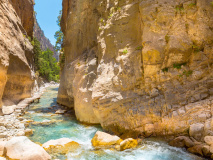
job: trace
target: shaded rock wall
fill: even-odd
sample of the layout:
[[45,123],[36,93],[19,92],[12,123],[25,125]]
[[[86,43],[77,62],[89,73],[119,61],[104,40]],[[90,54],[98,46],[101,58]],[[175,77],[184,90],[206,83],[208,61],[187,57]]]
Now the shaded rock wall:
[[[152,134],[159,135],[171,135],[186,132],[190,125],[197,122],[206,123],[212,118],[213,94],[213,7],[210,0],[181,0],[177,1],[163,0],[130,0],[126,1],[78,0],[80,1],[63,0],[62,29],[65,35],[64,47],[65,51],[65,66],[61,77],[61,81],[58,98],[58,102],[71,107],[74,105],[77,117],[80,121],[90,123],[100,123],[104,129],[126,136],[134,134],[136,136],[140,134],[148,136]],[[63,102],[59,98],[63,96]]]
[[27,33],[28,36],[33,37],[34,17],[35,19],[34,14],[34,7],[33,9],[34,4],[34,0],[9,0],[16,12],[16,13],[20,19],[22,24],[22,25]]
[[27,37],[32,35],[34,19],[33,10],[33,5],[32,1],[25,0],[21,1],[17,1],[1,0],[0,7],[0,53],[1,51],[0,58],[0,108],[2,105],[2,98],[3,100],[3,105],[10,105],[15,104],[24,98],[31,96],[31,93],[34,86],[33,57],[33,48],[30,42]]

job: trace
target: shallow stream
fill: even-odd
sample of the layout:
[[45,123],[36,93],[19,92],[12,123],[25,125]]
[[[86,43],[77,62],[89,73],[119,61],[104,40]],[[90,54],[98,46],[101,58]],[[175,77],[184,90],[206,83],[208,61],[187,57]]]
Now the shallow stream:
[[37,124],[33,123],[28,127],[34,130],[34,134],[29,137],[32,141],[42,143],[42,144],[52,139],[69,138],[81,144],[81,149],[73,153],[69,153],[67,156],[61,155],[51,155],[55,158],[62,160],[68,159],[69,160],[202,160],[202,158],[196,156],[186,152],[186,150],[168,146],[165,142],[158,140],[153,140],[149,139],[145,140],[138,148],[131,150],[122,151],[108,150],[96,150],[92,147],[91,143],[91,139],[92,139],[97,130],[101,130],[101,126],[89,126],[79,123],[76,119],[72,110],[70,113],[62,115],[56,115],[54,114],[58,107],[56,101],[58,89],[57,87],[49,87],[42,96],[39,103],[35,103],[30,106],[28,111],[24,117],[32,120],[36,122],[46,122],[46,124]]

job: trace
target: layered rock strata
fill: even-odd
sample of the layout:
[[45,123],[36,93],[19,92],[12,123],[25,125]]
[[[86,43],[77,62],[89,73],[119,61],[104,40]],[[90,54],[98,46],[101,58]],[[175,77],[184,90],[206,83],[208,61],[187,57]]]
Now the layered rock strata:
[[138,136],[189,134],[188,130],[190,126],[196,123],[202,123],[204,127],[199,140],[208,135],[212,135],[213,79],[213,7],[210,0],[181,0],[177,1],[165,0],[132,0],[124,1],[110,0],[106,1],[100,0],[81,0],[77,1],[63,0],[63,14],[61,23],[65,38],[64,42],[65,58],[65,65],[62,73],[58,99],[60,103],[70,107],[74,107],[78,119],[83,122],[90,123],[100,123],[104,129],[121,135],[125,137]]
[[0,58],[0,108],[2,105],[2,98],[4,105],[12,105],[17,104],[20,100],[30,96],[34,86],[33,58],[33,47],[27,37],[32,36],[33,26],[32,21],[34,24],[33,2],[29,0],[17,1],[1,0],[0,7],[0,53],[1,51]]

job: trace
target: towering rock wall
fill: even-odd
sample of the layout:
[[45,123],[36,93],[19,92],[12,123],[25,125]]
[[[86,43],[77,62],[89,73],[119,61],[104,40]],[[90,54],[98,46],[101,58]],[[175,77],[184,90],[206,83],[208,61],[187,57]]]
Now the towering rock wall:
[[80,121],[88,123],[100,123],[103,128],[118,134],[125,134],[122,136],[135,135],[143,135],[148,136],[152,134],[159,135],[171,135],[186,132],[191,124],[199,122],[204,124],[203,135],[212,134],[211,123],[213,104],[213,16],[213,7],[210,0],[179,0],[177,1],[165,0],[79,0],[63,0],[63,4],[62,29],[65,35],[64,47],[65,51],[65,64],[62,74],[58,97],[58,102],[70,107],[74,107],[77,117]]
[[0,53],[1,51],[0,58],[0,108],[2,105],[2,98],[3,100],[3,105],[12,105],[18,103],[22,98],[30,97],[34,85],[33,58],[33,48],[29,40],[28,41],[28,36],[32,36],[34,19],[33,2],[30,0],[22,0],[18,1],[8,0],[0,0]]
[[16,13],[20,19],[22,24],[22,25],[27,33],[28,36],[33,37],[34,18],[34,7],[33,9],[34,4],[34,0],[9,0],[16,12]]
[[46,38],[43,31],[40,27],[37,21],[38,20],[35,20],[34,29],[34,37],[36,37],[39,41],[41,45],[41,49],[45,51],[46,50],[49,48],[52,52],[53,51],[54,55],[54,59],[55,57],[57,61],[59,60],[59,56],[57,52],[55,51],[54,47],[51,43],[49,39]]

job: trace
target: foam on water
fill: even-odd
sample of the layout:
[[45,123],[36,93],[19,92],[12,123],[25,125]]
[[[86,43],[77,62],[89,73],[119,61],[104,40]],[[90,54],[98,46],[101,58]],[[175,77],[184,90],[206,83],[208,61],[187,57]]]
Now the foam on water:
[[34,129],[34,134],[30,137],[29,137],[32,141],[37,142],[44,143],[52,139],[69,138],[81,144],[81,148],[75,152],[67,154],[67,157],[60,155],[57,157],[53,157],[62,160],[68,159],[69,160],[201,160],[202,158],[196,156],[188,153],[182,149],[177,148],[169,146],[164,142],[157,140],[149,139],[144,141],[138,148],[131,150],[126,150],[121,152],[114,150],[96,150],[92,147],[91,140],[96,132],[96,131],[101,130],[101,126],[89,126],[81,124],[75,118],[74,114],[64,115],[55,115],[55,109],[49,108],[56,105],[57,87],[50,87],[42,96],[39,103],[30,106],[30,111],[24,116],[38,122],[53,122],[53,123],[42,125],[35,125],[31,124],[29,128]]

